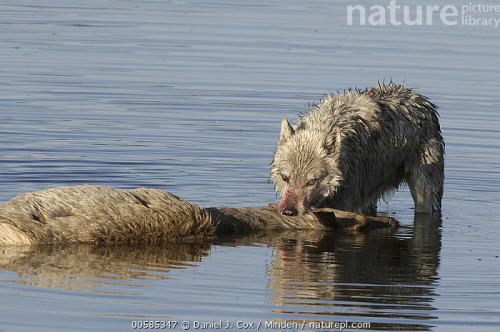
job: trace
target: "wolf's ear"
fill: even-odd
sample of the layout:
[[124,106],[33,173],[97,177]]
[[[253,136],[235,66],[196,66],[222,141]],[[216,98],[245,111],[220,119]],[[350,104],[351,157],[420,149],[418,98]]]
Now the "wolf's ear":
[[289,138],[294,134],[294,130],[287,120],[287,118],[285,114],[282,119],[281,125],[280,138],[280,139],[278,140],[283,141]]

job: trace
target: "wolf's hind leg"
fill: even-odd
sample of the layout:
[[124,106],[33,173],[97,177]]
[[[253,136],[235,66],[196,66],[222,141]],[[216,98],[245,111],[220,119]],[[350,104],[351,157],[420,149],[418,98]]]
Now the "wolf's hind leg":
[[433,191],[432,186],[430,182],[421,172],[420,174],[412,174],[408,180],[408,184],[410,189],[411,194],[413,198],[415,209],[415,213],[431,213],[433,209]]
[[413,197],[416,213],[430,213],[441,210],[441,201],[443,193],[444,167],[442,158],[436,162],[425,165],[420,165],[408,175],[406,180],[409,186],[412,197]]
[[406,180],[408,184],[414,201],[416,213],[430,213],[441,210],[441,201],[443,193],[444,171],[444,143],[440,135],[429,138],[423,145],[417,160],[413,160],[412,164],[408,165]]

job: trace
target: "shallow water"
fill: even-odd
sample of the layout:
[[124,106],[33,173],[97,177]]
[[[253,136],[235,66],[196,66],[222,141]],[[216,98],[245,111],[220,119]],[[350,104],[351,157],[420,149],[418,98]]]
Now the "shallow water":
[[[117,188],[151,187],[166,190],[204,206],[261,206],[277,199],[267,176],[283,113],[292,119],[324,94],[353,86],[364,88],[385,79],[413,87],[439,105],[443,134],[446,140],[446,175],[442,217],[438,220],[414,219],[409,191],[403,187],[387,204],[381,203],[378,210],[399,220],[403,226],[393,231],[382,230],[360,234],[328,234],[312,232],[256,233],[247,237],[219,239],[213,243],[175,247],[65,246],[0,248],[0,331],[126,330],[143,321],[167,321],[190,322],[230,322],[236,330],[238,321],[268,329],[280,329],[270,322],[304,323],[304,329],[317,330],[320,322],[369,322],[372,330],[496,331],[500,325],[500,232],[496,226],[500,215],[500,124],[498,88],[500,81],[498,27],[448,26],[436,21],[432,26],[347,26],[346,7],[350,2],[237,2],[89,1],[76,5],[51,0],[38,5],[6,0],[0,6],[0,56],[3,93],[0,97],[0,202],[4,202],[21,193],[64,185],[97,184]],[[433,1],[443,7],[449,3]]]

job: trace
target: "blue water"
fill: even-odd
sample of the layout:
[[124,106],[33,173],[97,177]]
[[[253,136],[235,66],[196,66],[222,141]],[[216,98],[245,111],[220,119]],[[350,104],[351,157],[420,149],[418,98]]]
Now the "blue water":
[[[115,188],[151,187],[169,191],[201,206],[261,206],[278,200],[267,178],[283,114],[295,120],[300,112],[327,93],[376,85],[378,81],[394,81],[416,89],[440,106],[441,124],[446,143],[446,178],[441,220],[414,219],[410,194],[405,187],[388,202],[379,205],[379,213],[394,216],[403,225],[395,231],[382,230],[360,234],[327,234],[312,232],[265,233],[238,238],[223,238],[211,243],[177,247],[65,246],[0,248],[0,331],[127,330],[142,321],[188,321],[192,330],[196,321],[244,323],[295,322],[312,331],[311,322],[370,322],[369,330],[456,331],[496,331],[500,325],[500,232],[498,226],[500,211],[500,97],[499,29],[492,26],[447,26],[435,18],[432,25],[415,26],[401,25],[372,26],[346,23],[347,1],[236,2],[232,1],[87,1],[73,4],[52,0],[41,3],[5,1],[0,4],[0,52],[2,87],[0,98],[0,203],[21,193],[64,185],[97,184]],[[500,18],[500,13],[488,13],[488,17]],[[388,2],[364,4],[388,6]],[[432,1],[442,7],[450,3]]]

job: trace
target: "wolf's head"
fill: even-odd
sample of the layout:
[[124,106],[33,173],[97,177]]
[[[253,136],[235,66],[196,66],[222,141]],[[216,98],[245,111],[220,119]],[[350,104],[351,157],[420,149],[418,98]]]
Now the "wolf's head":
[[311,128],[304,125],[296,131],[288,122],[285,115],[282,120],[280,136],[272,163],[270,177],[274,182],[275,189],[281,194],[282,198],[278,207],[280,213],[287,215],[305,214],[313,207],[320,207],[325,199],[333,194],[340,183],[342,176],[338,166],[340,153],[340,131],[337,126],[325,131],[318,128]]

